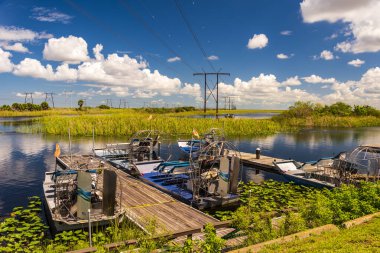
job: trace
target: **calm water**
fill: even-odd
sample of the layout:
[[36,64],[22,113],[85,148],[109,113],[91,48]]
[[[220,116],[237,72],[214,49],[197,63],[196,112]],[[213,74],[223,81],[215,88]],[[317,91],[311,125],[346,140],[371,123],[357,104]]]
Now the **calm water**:
[[[14,129],[20,126],[20,119],[10,122],[4,122],[0,117],[0,215],[7,215],[13,207],[27,204],[27,196],[42,195],[42,184],[45,171],[50,171],[54,169],[54,154],[55,143],[59,143],[63,154],[69,154],[69,146],[67,137],[53,136],[46,136],[38,134],[25,134],[17,133]],[[361,143],[380,143],[380,128],[336,129],[312,129],[293,134],[281,134],[260,138],[253,138],[233,139],[232,141],[241,151],[252,152],[260,146],[263,154],[286,159],[291,158],[300,161],[308,161],[333,155],[343,151],[352,149]],[[90,152],[92,145],[92,137],[82,137],[72,139],[72,152],[85,154]],[[100,147],[106,143],[119,142],[126,142],[128,138],[96,138],[96,146]],[[171,152],[177,152],[178,148],[175,143],[166,141],[161,155],[165,158]],[[243,178],[250,179],[254,174],[254,170],[246,169],[243,172]]]

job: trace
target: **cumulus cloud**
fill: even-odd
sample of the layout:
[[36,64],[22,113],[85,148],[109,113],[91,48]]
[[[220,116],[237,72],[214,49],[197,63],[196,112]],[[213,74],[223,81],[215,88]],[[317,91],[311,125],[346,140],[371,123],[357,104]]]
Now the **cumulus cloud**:
[[52,38],[48,40],[44,47],[43,54],[44,59],[48,60],[57,61],[62,61],[70,63],[78,63],[89,60],[87,45],[86,41],[83,38],[70,35],[69,37]]
[[250,49],[257,49],[255,48],[261,49],[267,46],[268,42],[268,39],[266,35],[264,34],[254,34],[254,36],[250,39],[249,40],[247,46]]
[[0,43],[0,46],[6,50],[18,52],[25,53],[29,53],[28,47],[27,49],[22,43],[18,42],[13,44],[4,43]]
[[95,57],[95,58],[97,61],[101,61],[104,60],[104,57],[102,53],[101,52],[103,49],[103,45],[99,44],[97,44],[93,49],[93,53]]
[[0,41],[32,41],[38,39],[43,39],[52,37],[52,35],[44,32],[40,33],[27,29],[11,26],[0,26]]
[[320,54],[320,58],[326,60],[333,60],[335,58],[332,52],[328,50],[323,50]]
[[336,49],[345,52],[361,53],[366,52],[376,52],[380,50],[380,1],[372,0],[363,0],[359,1],[353,0],[338,0],[332,1],[310,0],[304,0],[300,5],[304,22],[311,23],[325,21],[332,23],[341,21],[347,24],[348,35],[352,35],[352,39],[336,44]]
[[336,81],[336,79],[334,78],[327,78],[325,79],[317,75],[311,74],[313,75],[307,76],[309,77],[304,77],[302,78],[305,82],[310,83],[335,83]]
[[179,93],[180,94],[187,95],[195,97],[200,97],[201,95],[201,89],[199,84],[197,83],[193,84],[185,83],[183,87],[181,89]]
[[77,70],[70,68],[67,64],[59,65],[54,72],[52,65],[48,64],[45,66],[42,65],[41,62],[35,59],[26,58],[18,64],[14,66],[13,73],[18,76],[27,76],[35,78],[40,78],[45,79],[51,81],[73,81],[77,80]]
[[176,57],[172,57],[167,59],[167,62],[172,63],[172,62],[181,61],[181,58],[177,56]]
[[292,33],[292,31],[288,30],[283,30],[285,31],[281,31],[280,34],[286,36],[290,36]]
[[287,59],[290,57],[288,55],[281,53],[279,54],[277,54],[277,58],[280,59]]
[[359,59],[355,59],[355,60],[350,61],[346,64],[356,67],[361,67],[361,65],[362,65],[366,62],[364,61]]
[[32,13],[31,18],[42,22],[53,22],[66,24],[70,23],[70,22],[73,17],[67,14],[60,12],[55,9],[51,9],[43,7],[36,7],[32,9]]
[[209,60],[219,60],[219,57],[214,55],[212,55],[206,58]]
[[12,54],[6,51],[3,51],[0,47],[0,73],[7,72],[11,72],[13,69],[13,64],[10,59],[11,56],[12,58]]
[[301,85],[301,81],[300,81],[298,76],[293,76],[295,77],[290,77],[281,83],[282,85],[287,86],[296,86]]
[[331,90],[332,88],[333,92],[323,97],[323,99],[329,102],[343,101],[352,104],[369,104],[375,106],[380,107],[380,85],[379,87],[380,79],[380,70],[379,66],[374,68],[370,68],[367,72],[363,74],[360,80],[356,81],[349,81],[341,83],[338,82],[332,85]]
[[283,87],[283,84],[278,81],[275,75],[271,74],[263,74],[263,73],[256,77],[252,77],[249,81],[244,81],[238,78],[234,80],[233,84],[220,83],[220,92],[222,95],[235,96],[239,96],[239,104],[257,104],[276,105],[280,105],[289,104],[299,100],[319,101],[317,96],[309,93],[304,90],[300,89],[293,89],[290,87]]

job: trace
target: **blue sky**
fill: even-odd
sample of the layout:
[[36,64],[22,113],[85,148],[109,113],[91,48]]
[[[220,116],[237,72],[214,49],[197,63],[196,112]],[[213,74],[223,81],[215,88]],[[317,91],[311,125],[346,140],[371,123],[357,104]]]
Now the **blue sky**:
[[[220,86],[221,96],[235,96],[235,103],[240,108],[285,108],[298,100],[308,100],[326,104],[343,101],[353,104],[367,104],[380,107],[380,73],[379,62],[380,40],[380,2],[375,0],[336,0],[238,1],[133,0],[98,1],[0,1],[0,105],[24,100],[23,92],[34,92],[35,103],[44,100],[44,92],[56,92],[55,100],[58,106],[69,105],[69,95],[74,105],[79,98],[85,98],[89,106],[96,106],[111,98],[114,106],[118,106],[120,99],[125,99],[132,106],[142,106],[145,102],[157,106],[178,104],[198,106],[202,104],[203,81],[201,77],[194,77],[192,72],[214,71],[231,72],[231,77],[222,77]],[[210,77],[207,81],[212,85],[216,80]],[[210,107],[214,106],[210,100]]]

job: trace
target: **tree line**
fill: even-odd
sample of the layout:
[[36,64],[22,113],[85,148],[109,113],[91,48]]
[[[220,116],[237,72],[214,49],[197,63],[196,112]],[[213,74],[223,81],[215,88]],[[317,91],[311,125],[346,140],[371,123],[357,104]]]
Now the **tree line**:
[[0,108],[1,111],[37,111],[46,110],[50,109],[49,104],[46,102],[42,102],[41,104],[23,103],[14,103],[10,106],[11,105],[2,105]]
[[283,112],[280,116],[290,118],[302,118],[314,116],[376,116],[376,117],[380,116],[380,111],[373,107],[368,105],[356,105],[352,106],[348,104],[342,102],[338,102],[331,105],[323,105],[319,103],[313,103],[309,101],[307,102],[298,101],[293,104],[295,105],[290,106],[288,110]]

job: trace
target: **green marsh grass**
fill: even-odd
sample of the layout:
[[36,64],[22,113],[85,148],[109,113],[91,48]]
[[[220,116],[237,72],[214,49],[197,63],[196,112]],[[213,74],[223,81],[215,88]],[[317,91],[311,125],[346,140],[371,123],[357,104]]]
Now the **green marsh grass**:
[[261,136],[274,134],[283,131],[289,131],[293,128],[285,126],[278,122],[268,119],[252,120],[254,119],[227,119],[223,118],[218,120],[203,118],[184,118],[168,117],[164,115],[154,115],[150,121],[149,114],[141,113],[122,113],[124,114],[102,115],[84,115],[73,117],[68,117],[54,116],[44,117],[38,121],[41,123],[41,132],[49,134],[54,134],[63,135],[67,134],[69,128],[73,136],[78,136],[91,135],[94,128],[96,136],[120,136],[131,135],[139,130],[148,129],[155,129],[165,133],[169,133],[174,135],[187,133],[191,134],[194,128],[200,133],[205,132],[211,128],[220,128],[224,129],[225,134],[229,136]]

